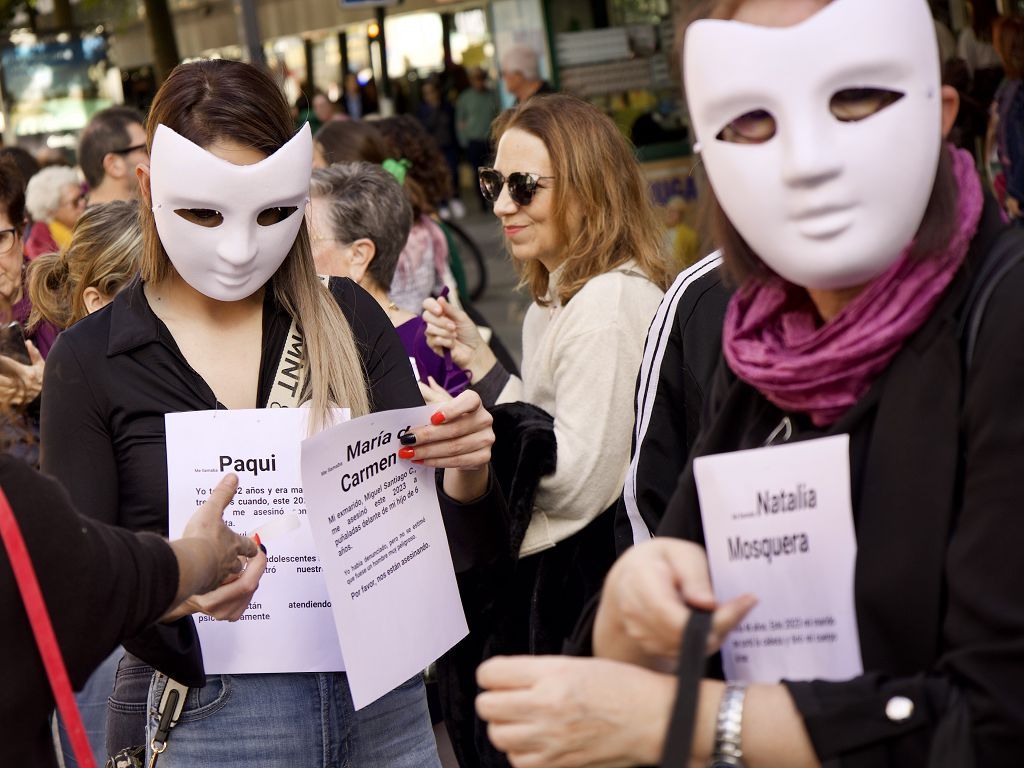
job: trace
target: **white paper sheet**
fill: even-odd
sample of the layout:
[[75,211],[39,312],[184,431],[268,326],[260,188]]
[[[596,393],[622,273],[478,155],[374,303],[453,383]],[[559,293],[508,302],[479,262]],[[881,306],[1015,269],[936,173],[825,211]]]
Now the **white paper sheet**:
[[760,602],[727,638],[722,648],[724,669],[728,680],[773,683],[781,679],[802,680],[812,679],[845,680],[862,673],[853,588],[856,549],[850,491],[848,435],[842,435],[779,446],[697,458],[693,465],[701,507],[708,558],[716,599],[722,601],[753,592]]
[[207,674],[224,674],[341,671],[344,665],[331,610],[331,602],[310,529],[300,470],[300,445],[306,435],[309,410],[302,408],[201,411],[166,415],[166,430],[171,538],[179,537],[192,513],[225,474],[235,471],[241,484],[223,519],[238,532],[250,535],[258,530],[268,551],[268,568],[248,609],[239,622],[218,622],[197,614],[196,618]]
[[356,710],[365,707],[430,664],[468,633],[436,492],[434,470],[397,458],[400,434],[409,427],[427,424],[436,407],[425,406],[368,415],[325,431],[302,442],[302,471],[309,518],[324,568]]

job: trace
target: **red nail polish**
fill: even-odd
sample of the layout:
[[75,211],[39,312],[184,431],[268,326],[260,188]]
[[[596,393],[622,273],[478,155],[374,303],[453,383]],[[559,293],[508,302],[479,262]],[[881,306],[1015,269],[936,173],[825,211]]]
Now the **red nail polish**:
[[424,460],[414,460],[411,462],[420,465],[424,464]]
[[257,532],[253,537],[254,540],[257,545],[258,546],[262,546],[261,540],[259,535]]
[[436,426],[443,424],[445,421],[445,416],[443,412],[439,411],[433,414],[430,419],[431,423]]
[[404,459],[411,459],[414,457],[415,453],[414,449],[410,447],[402,447],[398,452],[398,457]]

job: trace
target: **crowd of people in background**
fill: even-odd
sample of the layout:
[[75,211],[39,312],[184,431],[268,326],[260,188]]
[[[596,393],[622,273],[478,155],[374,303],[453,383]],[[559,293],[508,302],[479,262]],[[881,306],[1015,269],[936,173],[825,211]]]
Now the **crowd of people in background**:
[[[481,68],[427,77],[403,114],[390,114],[375,86],[349,74],[337,99],[311,91],[291,105],[268,72],[236,61],[182,63],[164,82],[147,114],[117,106],[95,113],[79,138],[76,166],[11,147],[0,149],[0,308],[11,321],[0,336],[0,477],[43,580],[94,755],[114,768],[146,764],[163,692],[176,679],[192,689],[161,766],[318,765],[441,767],[437,741],[448,740],[460,768],[652,764],[658,760],[679,686],[671,660],[696,608],[712,613],[711,662],[700,681],[693,760],[723,760],[723,720],[742,717],[749,765],[954,766],[967,754],[984,766],[1014,766],[1024,752],[1022,572],[1013,553],[1024,446],[1014,414],[1024,373],[1019,347],[1024,180],[1024,17],[975,13],[958,39],[917,0],[717,0],[683,34],[690,117],[707,177],[708,233],[696,234],[688,202],[676,196],[657,209],[629,139],[600,108],[551,87],[532,48],[510,47],[499,62],[509,110]],[[272,377],[290,326],[302,328],[313,420],[325,425],[331,404],[346,404],[355,416],[431,402],[440,418],[411,432],[399,456],[436,467],[439,499],[470,634],[438,661],[428,689],[418,674],[364,710],[352,710],[346,674],[206,675],[192,613],[233,621],[245,610],[268,560],[257,542],[232,534],[217,518],[236,487],[231,477],[170,546],[164,413],[271,406]],[[710,578],[694,458],[850,434],[863,675],[749,686],[725,680],[716,651],[757,602],[751,594],[716,601]],[[469,208],[493,212],[529,302],[518,367],[461,288],[450,224]],[[0,647],[27,660],[5,705],[0,763],[53,765],[55,742],[67,768],[76,765],[65,723],[50,724],[53,702],[6,569],[0,568],[5,620],[18,628]],[[236,188],[239,166],[255,166],[278,196],[293,191],[295,206],[248,199],[223,212],[184,204],[200,179],[208,199]],[[821,53],[818,38],[873,34],[874,88],[850,82],[848,62]],[[807,195],[842,192],[866,218],[806,235]],[[996,273],[986,324],[959,323],[981,277]],[[239,255],[215,224],[233,215],[261,247]],[[731,52],[743,44],[765,55],[763,68],[734,71]],[[39,510],[68,545],[49,543]],[[284,247],[264,239],[269,228],[287,228]],[[213,277],[219,268],[245,278],[226,286]],[[962,356],[964,326],[978,360]],[[269,227],[254,223],[270,209],[280,218]],[[891,714],[896,698],[910,703],[906,716]],[[812,135],[829,153],[792,139]],[[464,190],[464,163],[476,183]]]

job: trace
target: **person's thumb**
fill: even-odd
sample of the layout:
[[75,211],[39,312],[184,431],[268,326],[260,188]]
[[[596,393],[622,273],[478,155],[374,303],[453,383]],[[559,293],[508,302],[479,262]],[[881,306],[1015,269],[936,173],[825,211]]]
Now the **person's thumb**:
[[209,498],[205,504],[206,509],[221,518],[226,507],[232,499],[238,487],[238,476],[232,473],[225,475],[212,491]]
[[721,604],[714,612],[712,616],[712,627],[708,643],[710,653],[718,650],[725,638],[746,616],[757,604],[757,598],[751,594],[745,594]]
[[34,366],[44,361],[43,358],[34,343],[30,340],[26,340],[25,344],[30,360],[30,365]]

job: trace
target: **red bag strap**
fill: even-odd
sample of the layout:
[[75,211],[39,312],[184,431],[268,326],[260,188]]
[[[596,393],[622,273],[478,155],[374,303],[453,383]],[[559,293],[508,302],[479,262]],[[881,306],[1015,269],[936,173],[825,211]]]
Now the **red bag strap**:
[[0,535],[3,539],[47,675],[76,759],[80,768],[95,768],[95,762],[75,700],[62,656],[28,551],[18,525],[6,496],[0,487]]

